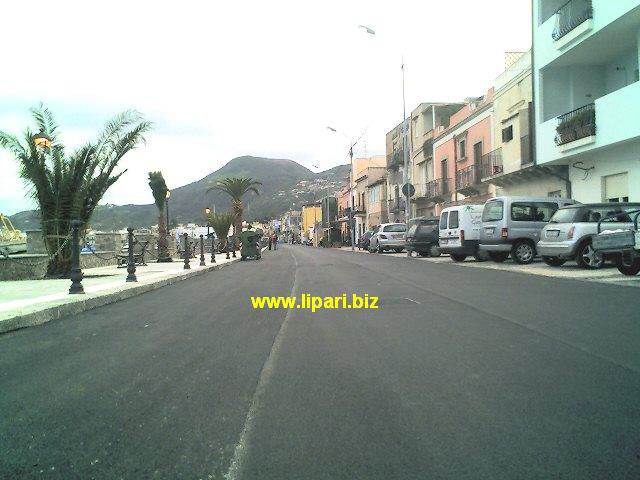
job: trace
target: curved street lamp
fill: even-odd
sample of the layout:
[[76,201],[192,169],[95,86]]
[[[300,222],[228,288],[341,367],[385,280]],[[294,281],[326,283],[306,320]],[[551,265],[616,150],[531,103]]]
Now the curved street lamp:
[[51,139],[41,130],[40,132],[36,134],[32,137],[34,144],[38,147],[46,148],[50,148],[51,144]]

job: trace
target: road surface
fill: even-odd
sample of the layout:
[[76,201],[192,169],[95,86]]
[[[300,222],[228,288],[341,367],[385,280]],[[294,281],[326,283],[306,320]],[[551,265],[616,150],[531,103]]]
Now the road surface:
[[[277,251],[265,252],[260,262],[244,262],[117,303],[37,327],[0,335],[0,478],[261,479],[640,479],[640,299],[636,289],[545,277],[298,246],[282,246]],[[380,296],[381,310],[252,310],[249,296],[305,294],[324,296],[356,293]]]

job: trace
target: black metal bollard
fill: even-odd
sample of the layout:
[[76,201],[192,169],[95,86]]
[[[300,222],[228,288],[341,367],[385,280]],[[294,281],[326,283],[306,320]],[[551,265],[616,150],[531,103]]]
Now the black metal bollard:
[[211,238],[211,263],[216,263],[215,254],[215,239],[212,233]]
[[183,269],[190,269],[190,250],[188,240],[188,235],[185,231],[184,235],[183,233],[184,239],[185,248],[184,253],[184,265]]
[[200,261],[199,266],[206,266],[204,252],[204,237],[201,233],[200,238]]
[[226,258],[226,259],[230,259],[229,251],[230,247],[230,245],[228,239],[227,240],[225,244]]
[[136,269],[135,261],[134,256],[134,245],[133,230],[132,226],[127,228],[128,236],[128,257],[127,270],[128,274],[126,278],[126,282],[137,282]]
[[71,258],[71,263],[70,278],[72,283],[69,289],[69,294],[85,294],[84,289],[81,282],[83,277],[82,271],[79,264],[80,260],[79,229],[82,222],[76,220],[72,220],[72,235]]
[[236,255],[237,242],[237,238],[238,237],[234,236],[233,241],[233,247],[232,256],[233,258],[237,258]]

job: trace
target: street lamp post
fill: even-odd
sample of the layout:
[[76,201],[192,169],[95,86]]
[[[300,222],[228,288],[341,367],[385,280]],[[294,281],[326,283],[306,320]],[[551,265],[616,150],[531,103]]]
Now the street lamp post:
[[[352,193],[353,181],[353,149],[356,145],[363,137],[366,132],[366,130],[354,143],[349,140],[350,144],[349,153],[350,161],[349,189],[349,203],[350,207],[349,220],[349,224],[351,240],[351,250],[354,251],[355,249],[355,226],[353,223],[354,218],[353,214],[354,208],[354,201]],[[326,127],[331,131],[335,133],[339,133],[344,136],[348,139],[351,139],[347,135],[330,126]]]
[[[165,233],[164,231],[165,238],[161,240],[160,238],[158,241],[158,257],[157,261],[163,263],[172,262],[172,258],[169,252],[169,248],[167,242],[167,238],[169,235],[170,229],[169,224],[168,201],[171,194],[170,190],[167,188],[165,195],[165,210],[166,218]],[[162,250],[165,250],[160,252],[160,246],[163,245]],[[159,232],[159,236],[162,234]]]
[[211,263],[215,263],[215,245],[213,236],[213,232],[210,233],[210,218],[211,210],[209,207],[205,207],[204,211],[206,219],[207,219],[207,236],[211,241]]

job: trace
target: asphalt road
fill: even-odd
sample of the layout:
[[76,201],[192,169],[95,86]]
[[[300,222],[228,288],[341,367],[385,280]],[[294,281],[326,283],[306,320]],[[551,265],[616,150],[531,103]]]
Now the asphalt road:
[[[296,246],[285,246],[274,252],[266,252],[260,262],[244,262],[115,304],[33,328],[0,335],[0,478],[262,479],[640,479],[640,299],[636,289],[553,278]],[[288,295],[292,293],[326,296],[356,293],[380,296],[381,310],[252,310],[249,295]]]

